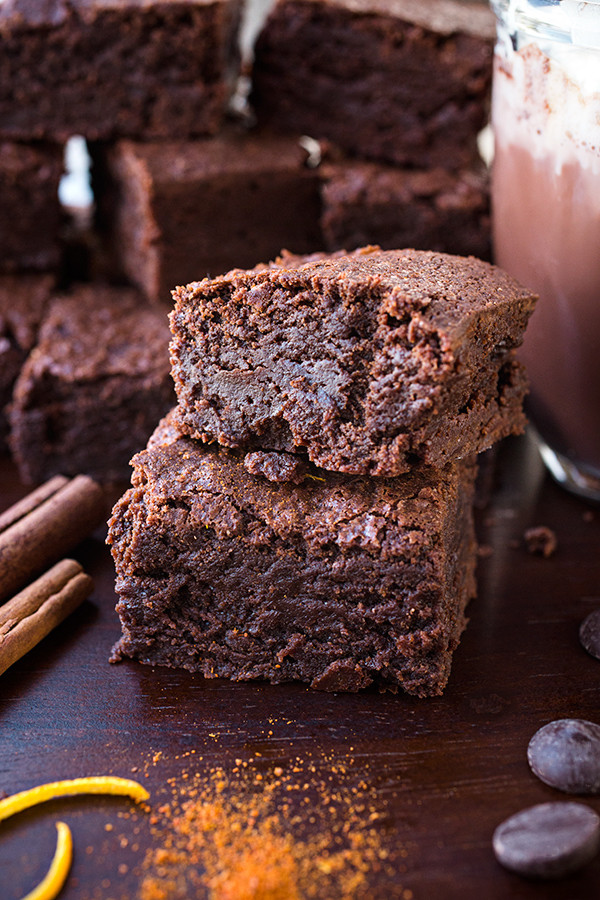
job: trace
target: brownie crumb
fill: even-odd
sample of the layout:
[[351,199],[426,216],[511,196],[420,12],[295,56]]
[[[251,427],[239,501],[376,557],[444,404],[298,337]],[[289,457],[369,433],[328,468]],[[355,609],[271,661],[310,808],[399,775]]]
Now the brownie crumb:
[[307,476],[307,464],[300,458],[278,452],[267,452],[257,451],[246,454],[244,458],[244,467],[248,473],[255,475],[261,475],[269,481],[277,483],[291,482],[299,485]]
[[546,526],[535,526],[526,530],[524,534],[524,539],[527,551],[533,555],[540,555],[546,558],[550,557],[556,552],[558,545],[557,537],[554,531]]

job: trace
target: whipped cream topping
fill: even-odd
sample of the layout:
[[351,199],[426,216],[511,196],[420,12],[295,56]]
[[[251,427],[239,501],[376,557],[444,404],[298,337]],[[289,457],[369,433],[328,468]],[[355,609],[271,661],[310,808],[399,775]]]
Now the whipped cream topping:
[[[554,156],[557,172],[566,164],[573,161],[600,174],[600,3],[579,3],[568,0],[541,5],[530,0],[509,0],[502,12],[503,20],[499,23],[492,117],[496,134],[508,142],[527,146],[533,156]],[[532,17],[539,13],[545,26],[539,31],[534,30],[525,15]],[[578,46],[576,37],[582,29],[586,35],[586,46]],[[598,49],[590,49],[591,39],[598,40]],[[497,13],[502,4],[496,4]]]

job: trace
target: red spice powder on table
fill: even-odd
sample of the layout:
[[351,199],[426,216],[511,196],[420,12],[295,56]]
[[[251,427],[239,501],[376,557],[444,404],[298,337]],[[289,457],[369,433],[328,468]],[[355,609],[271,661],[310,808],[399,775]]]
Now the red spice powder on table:
[[284,766],[266,767],[263,759],[235,760],[235,765],[182,774],[181,778],[169,780],[171,799],[159,807],[151,818],[154,845],[145,856],[139,900],[182,900],[186,898],[209,898],[213,900],[343,900],[365,896],[374,876],[382,889],[388,883],[387,896],[411,900],[413,895],[398,884],[398,859],[406,857],[408,851],[393,844],[385,828],[385,813],[374,789],[359,778],[365,767],[364,761],[359,768],[350,757],[344,760],[321,757],[317,760],[294,759]]

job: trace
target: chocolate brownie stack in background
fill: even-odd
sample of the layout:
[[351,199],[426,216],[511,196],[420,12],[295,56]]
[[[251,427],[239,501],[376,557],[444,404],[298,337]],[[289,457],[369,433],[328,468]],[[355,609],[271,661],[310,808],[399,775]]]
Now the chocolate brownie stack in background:
[[369,242],[387,248],[407,246],[490,258],[489,194],[488,176],[478,151],[477,135],[487,122],[495,25],[486,0],[277,0],[256,42],[251,99],[259,124],[290,134],[306,134],[323,143],[322,188],[322,228],[326,250],[351,249]]
[[276,254],[285,246],[303,253],[321,248],[319,181],[317,173],[306,166],[307,153],[294,138],[250,132],[232,122],[222,133],[206,140],[153,143],[122,141],[114,145],[93,146],[94,182],[98,199],[98,225],[112,270],[138,286],[152,302],[170,302],[173,287],[197,278],[222,273],[235,266],[249,267]]
[[92,145],[95,190],[98,201],[98,227],[113,270],[140,286],[151,300],[169,300],[172,286],[272,258],[284,247],[296,253],[355,248],[371,242],[386,248],[405,246],[490,258],[488,174],[478,154],[477,137],[487,120],[495,23],[485,1],[445,0],[379,2],[374,0],[249,0],[242,41],[249,55],[248,33],[269,6],[273,6],[258,35],[252,62],[248,62],[250,97],[243,119],[209,140],[189,142],[181,129],[173,129],[169,140],[150,144],[131,141]]
[[[238,30],[241,11],[240,0],[43,0],[5,0],[0,5],[0,361],[1,439],[6,440],[7,420],[10,424],[9,442],[24,482],[40,481],[56,473],[73,474],[84,471],[102,480],[127,479],[130,459],[174,400],[168,365],[168,329],[166,309],[149,309],[142,291],[133,292],[116,273],[100,262],[99,241],[81,226],[89,209],[69,209],[58,200],[65,145],[75,135],[89,142],[113,142],[127,137],[138,141],[165,140],[175,133],[188,141],[220,130],[239,70]],[[91,281],[85,288],[73,282],[79,279]],[[110,290],[102,282],[115,282]]]
[[[157,343],[167,348],[166,314],[174,285],[274,258],[284,247],[299,254],[378,243],[385,247],[412,246],[487,257],[489,248],[487,176],[477,156],[476,136],[487,115],[494,24],[485,3],[447,0],[376,2],[372,0],[279,0],[181,0],[3,0],[0,15],[0,274],[37,273],[43,280],[31,293],[35,316],[20,298],[30,282],[3,290],[28,317],[28,328],[17,330],[14,315],[1,314],[3,415],[25,355],[36,354],[15,388],[10,442],[23,480],[39,481],[57,472],[89,471],[102,480],[128,474],[127,458],[140,447],[134,442],[155,424],[156,405],[145,403],[134,413],[135,383],[161,398],[168,365],[166,349],[160,365],[142,351],[152,317]],[[65,144],[75,134],[86,142],[92,161],[93,206],[83,210],[62,206],[57,196]],[[68,296],[84,297],[87,307],[103,307],[103,316],[88,325],[107,346],[84,365],[85,316],[52,340]],[[121,433],[119,465],[108,432],[104,449],[100,437],[111,420]],[[134,288],[145,322],[137,335],[129,312]],[[88,401],[94,384],[105,386],[96,407]],[[136,420],[128,445],[122,416]],[[239,103],[239,85],[248,84],[249,103]],[[246,77],[240,80],[240,42],[246,58]],[[48,322],[35,350],[37,327],[48,316]],[[68,344],[73,345],[73,369],[67,372]],[[251,53],[252,35],[259,33],[255,55]]]
[[114,655],[236,679],[301,680],[322,691],[357,690],[372,684],[421,696],[440,694],[448,680],[452,655],[465,625],[465,607],[474,594],[476,549],[472,513],[476,454],[523,426],[524,372],[515,355],[536,299],[500,270],[483,261],[424,251],[385,251],[370,246],[349,254],[284,256],[276,262],[179,287],[171,317],[171,362],[179,403],[153,434],[146,450],[134,456],[132,486],[115,507],[109,527],[123,635]]

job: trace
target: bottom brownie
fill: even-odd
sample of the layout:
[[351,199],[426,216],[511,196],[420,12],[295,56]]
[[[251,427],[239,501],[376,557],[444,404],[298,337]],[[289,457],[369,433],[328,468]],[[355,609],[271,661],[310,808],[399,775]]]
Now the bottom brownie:
[[[149,664],[183,667],[210,677],[227,677],[235,680],[264,679],[275,682],[299,679],[318,689],[355,691],[372,683],[422,696],[440,694],[447,683],[452,655],[465,624],[464,609],[474,593],[475,544],[471,517],[475,464],[468,461],[393,479],[376,479],[326,472],[307,465],[301,469],[286,454],[251,454],[251,459],[181,437],[168,419],[151,439],[148,449],[135,456],[132,486],[115,506],[108,533],[116,568],[122,636],[113,653],[113,660],[128,656]],[[290,464],[301,482],[279,481],[277,473],[288,479]]]

